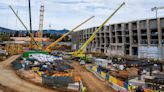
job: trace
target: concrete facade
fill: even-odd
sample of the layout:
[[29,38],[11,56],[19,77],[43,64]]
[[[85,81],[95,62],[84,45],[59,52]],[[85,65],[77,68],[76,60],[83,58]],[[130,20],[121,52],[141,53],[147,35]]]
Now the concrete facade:
[[[85,48],[85,51],[91,52],[98,51],[102,52],[108,55],[111,55],[132,56],[140,58],[156,58],[162,60],[164,60],[164,18],[160,18],[156,19],[149,19],[133,21],[125,23],[120,23],[107,25],[102,28],[96,35],[95,39]],[[73,33],[72,34],[72,49],[76,50],[80,48],[83,43],[88,39],[97,28],[98,27],[94,27],[90,28],[77,31]]]

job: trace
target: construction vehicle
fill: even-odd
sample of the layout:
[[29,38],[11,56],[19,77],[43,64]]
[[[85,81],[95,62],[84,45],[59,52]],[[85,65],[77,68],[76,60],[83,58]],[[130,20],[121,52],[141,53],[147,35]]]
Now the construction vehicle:
[[[98,29],[94,32],[93,33],[89,39],[83,44],[79,50],[72,52],[72,57],[74,58],[78,57],[76,58],[85,58],[83,57],[87,58],[88,54],[87,57],[83,50],[95,37],[97,32],[99,32],[104,25],[108,22],[119,9],[124,5],[125,5],[125,2],[123,2],[110,16],[104,21]],[[89,56],[90,58],[90,55]]]
[[84,24],[93,18],[95,17],[93,16],[91,17],[80,24],[74,28],[70,31],[64,34],[58,39],[54,42],[48,46],[46,47],[45,51],[50,52],[48,53],[52,52],[51,48],[56,45],[57,45],[57,43],[61,41],[63,38],[64,40],[64,36],[65,37],[70,34],[70,33],[74,31],[82,25]]

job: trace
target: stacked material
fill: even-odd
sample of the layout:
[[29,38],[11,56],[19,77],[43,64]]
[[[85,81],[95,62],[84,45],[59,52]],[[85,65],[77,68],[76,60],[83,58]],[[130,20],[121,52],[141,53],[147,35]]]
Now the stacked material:
[[103,59],[99,58],[95,58],[94,60],[96,65],[99,66],[106,67],[110,64],[112,64],[112,61],[110,60]]
[[42,76],[42,81],[44,85],[50,86],[55,87],[53,86],[57,87],[61,87],[68,86],[69,83],[74,83],[74,81],[72,77],[70,76]]
[[123,78],[123,79],[128,77],[131,78],[129,77],[134,77],[138,76],[138,69],[136,68],[128,68],[127,70],[113,71],[111,71],[111,74],[119,78]]
[[62,60],[62,58],[60,57],[56,57],[51,55],[39,54],[31,54],[29,58],[32,58],[38,60],[40,62],[53,62],[55,60]]

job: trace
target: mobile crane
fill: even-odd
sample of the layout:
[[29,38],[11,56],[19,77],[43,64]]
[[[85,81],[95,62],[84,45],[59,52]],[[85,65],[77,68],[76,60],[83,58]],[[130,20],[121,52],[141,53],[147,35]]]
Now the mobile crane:
[[64,34],[54,42],[48,46],[46,47],[45,51],[49,52],[49,54],[52,50],[50,49],[63,39],[65,38],[63,37],[65,37],[70,34],[70,33],[74,31],[82,25],[84,24],[93,18],[95,17],[93,16],[91,17],[80,24],[74,28],[70,31]]
[[79,50],[72,52],[72,57],[74,58],[78,57],[76,58],[82,58],[86,57],[86,56],[83,50],[95,37],[97,32],[99,32],[104,25],[113,17],[113,14],[114,16],[116,12],[121,8],[122,8],[123,5],[125,5],[125,2],[123,2],[110,16],[104,21],[98,29],[94,32],[93,33],[89,39],[83,44]]

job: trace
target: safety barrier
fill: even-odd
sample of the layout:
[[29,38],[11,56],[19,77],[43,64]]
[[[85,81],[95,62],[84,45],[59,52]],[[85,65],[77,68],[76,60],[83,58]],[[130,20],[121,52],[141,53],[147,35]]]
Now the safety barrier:
[[135,86],[130,85],[126,82],[119,80],[113,76],[108,73],[106,73],[100,70],[95,66],[93,66],[91,67],[92,71],[99,73],[103,79],[104,78],[106,80],[108,80],[111,84],[112,82],[112,88],[114,88],[115,90],[124,91],[128,91],[126,90],[130,91],[134,90]]

